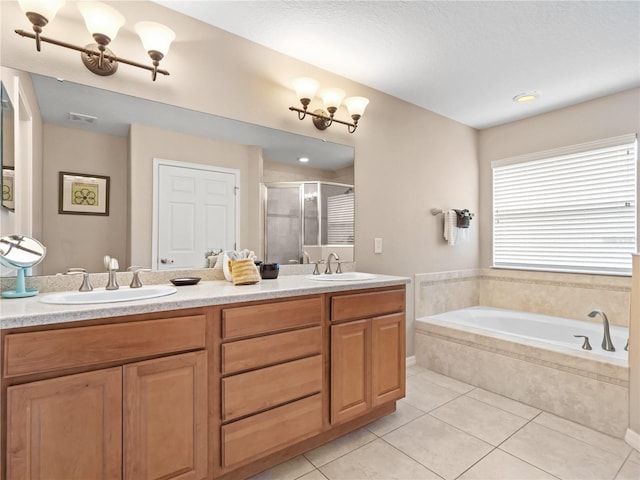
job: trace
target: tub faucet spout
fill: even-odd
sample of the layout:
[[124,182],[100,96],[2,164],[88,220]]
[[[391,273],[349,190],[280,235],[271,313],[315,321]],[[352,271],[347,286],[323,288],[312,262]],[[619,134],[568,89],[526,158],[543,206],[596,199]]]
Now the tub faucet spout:
[[616,350],[611,340],[609,323],[608,319],[606,315],[603,311],[599,309],[595,309],[587,315],[594,319],[599,313],[602,317],[604,332],[603,340],[601,345],[604,350],[612,352]]

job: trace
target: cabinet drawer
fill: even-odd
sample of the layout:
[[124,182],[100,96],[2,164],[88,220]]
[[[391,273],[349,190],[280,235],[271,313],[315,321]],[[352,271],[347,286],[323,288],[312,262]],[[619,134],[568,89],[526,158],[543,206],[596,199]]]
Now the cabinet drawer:
[[386,291],[334,296],[331,298],[331,321],[342,321],[358,319],[405,311],[405,293],[404,289]]
[[222,345],[222,355],[221,368],[223,374],[227,374],[261,367],[319,353],[322,349],[322,337],[321,326],[309,328],[232,342]]
[[5,377],[11,377],[75,367],[86,366],[201,348],[205,347],[205,314],[164,319],[36,332],[12,334],[5,336]]
[[293,443],[300,441],[317,433],[322,429],[322,405],[321,394],[312,396],[236,422],[221,427],[222,455],[222,464],[224,468],[243,462],[248,462],[266,455]]
[[223,309],[222,314],[222,339],[236,338],[280,331],[298,327],[320,324],[322,312],[322,304],[321,297],[303,299]]
[[227,421],[257,412],[322,390],[322,355],[315,356],[229,377],[222,379],[222,420]]

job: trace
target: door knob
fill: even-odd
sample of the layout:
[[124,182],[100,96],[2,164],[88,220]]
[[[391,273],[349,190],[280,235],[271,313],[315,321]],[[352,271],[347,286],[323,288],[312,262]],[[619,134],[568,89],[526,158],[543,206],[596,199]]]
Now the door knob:
[[163,264],[173,264],[175,260],[164,258],[159,261]]

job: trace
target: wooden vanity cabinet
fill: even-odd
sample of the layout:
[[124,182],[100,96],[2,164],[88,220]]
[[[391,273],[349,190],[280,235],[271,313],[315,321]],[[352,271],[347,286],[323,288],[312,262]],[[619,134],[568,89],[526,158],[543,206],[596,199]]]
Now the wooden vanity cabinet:
[[299,299],[225,308],[222,312],[220,391],[221,395],[220,420],[220,472],[225,473],[245,464],[253,462],[321,432],[325,423],[323,414],[325,402],[323,398],[325,379],[323,336],[323,296],[318,295]]
[[382,404],[402,398],[405,394],[405,290],[402,288],[377,292],[333,295],[330,300],[331,320],[331,424],[337,424],[353,419]]
[[[208,474],[207,409],[207,364],[205,314],[156,320],[10,334],[4,335],[5,373],[19,370],[24,377],[10,373],[12,386],[7,387],[6,479],[195,479],[206,479]],[[120,365],[72,374],[60,369],[61,375],[39,360],[20,362],[18,358],[43,356],[28,346],[35,343],[47,352],[59,352],[72,336],[78,340],[69,350],[51,358],[51,364],[62,363],[71,370],[86,369],[86,363],[100,367],[106,364],[121,363]],[[32,376],[43,376],[42,370],[47,370],[46,379],[31,381]],[[151,337],[127,336],[132,333],[149,333]],[[82,338],[91,338],[91,348],[82,344]],[[134,361],[151,355],[157,356],[148,360]],[[180,331],[179,335],[170,338],[169,334]],[[137,344],[139,349],[125,347]]]

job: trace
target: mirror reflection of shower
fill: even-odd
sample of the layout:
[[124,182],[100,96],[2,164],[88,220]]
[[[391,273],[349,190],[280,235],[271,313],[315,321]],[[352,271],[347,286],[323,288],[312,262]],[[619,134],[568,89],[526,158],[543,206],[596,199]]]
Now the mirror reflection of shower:
[[325,182],[307,182],[285,182],[265,184],[265,253],[266,261],[287,264],[307,263],[325,259],[330,252],[338,253],[342,261],[354,261],[354,210],[355,194],[353,185]]

